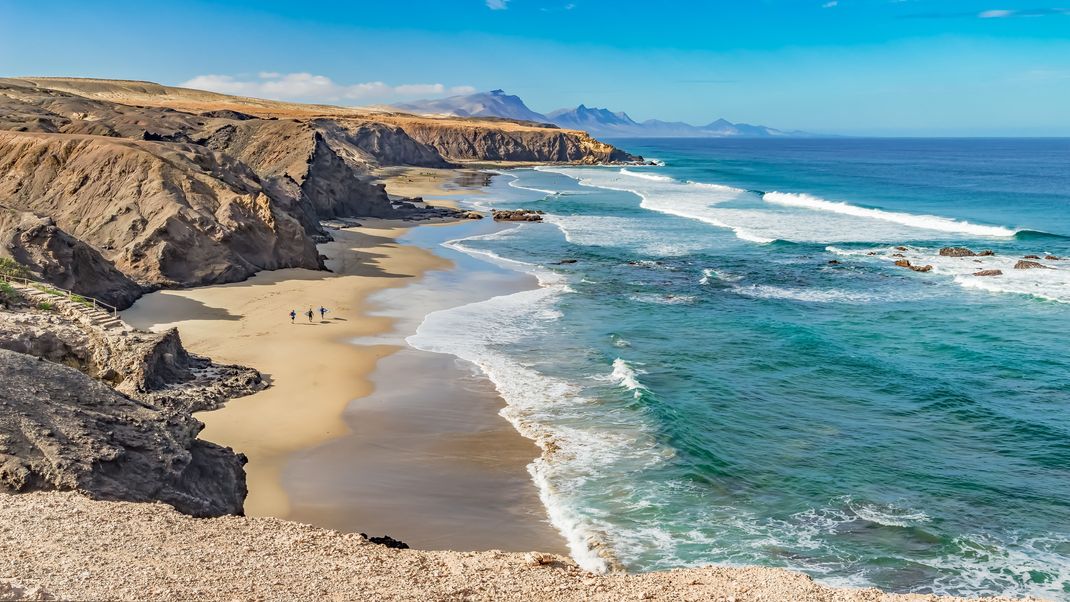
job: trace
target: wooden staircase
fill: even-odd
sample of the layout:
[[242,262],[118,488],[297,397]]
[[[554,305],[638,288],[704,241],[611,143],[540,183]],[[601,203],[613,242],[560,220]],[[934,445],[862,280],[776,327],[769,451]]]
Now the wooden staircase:
[[76,294],[71,291],[28,279],[9,276],[0,276],[0,280],[6,281],[23,297],[36,304],[49,303],[62,313],[78,320],[92,327],[107,331],[126,332],[134,330],[120,318],[116,307],[94,298]]

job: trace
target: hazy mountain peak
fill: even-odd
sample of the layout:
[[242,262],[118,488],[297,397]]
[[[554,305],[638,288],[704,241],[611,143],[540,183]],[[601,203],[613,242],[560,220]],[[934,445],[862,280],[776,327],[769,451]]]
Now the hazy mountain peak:
[[462,116],[497,117],[519,120],[551,123],[567,129],[583,130],[594,136],[614,137],[769,137],[792,136],[800,137],[813,136],[804,132],[786,132],[764,126],[730,122],[722,117],[704,125],[697,126],[682,122],[671,122],[652,119],[637,124],[625,111],[614,112],[606,108],[590,107],[582,103],[571,109],[560,109],[544,114],[533,111],[517,96],[508,94],[502,88],[490,91],[439,99],[416,101],[394,106],[403,111],[427,114],[442,114]]

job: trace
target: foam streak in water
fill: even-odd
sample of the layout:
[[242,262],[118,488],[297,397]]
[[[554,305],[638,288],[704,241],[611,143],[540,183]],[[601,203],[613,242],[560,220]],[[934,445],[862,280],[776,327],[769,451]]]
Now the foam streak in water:
[[829,212],[857,217],[887,221],[911,227],[970,236],[995,237],[1012,237],[1018,231],[1000,226],[985,226],[938,216],[893,212],[857,206],[846,203],[829,201],[811,195],[779,192],[768,192],[763,195],[763,199],[767,202],[778,205]]

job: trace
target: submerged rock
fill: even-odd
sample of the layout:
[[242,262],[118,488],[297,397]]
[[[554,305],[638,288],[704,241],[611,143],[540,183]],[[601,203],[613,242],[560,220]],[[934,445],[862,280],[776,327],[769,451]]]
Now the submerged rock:
[[1032,254],[1028,255],[1024,255],[1024,259],[1034,260],[1038,260],[1042,258],[1038,255]]
[[968,248],[962,247],[947,247],[940,249],[939,256],[952,257],[961,257],[976,256],[977,254]]
[[989,269],[987,270],[983,270],[973,273],[973,276],[980,276],[984,277],[993,276],[998,276],[1003,275],[1002,271],[998,269]]
[[1059,257],[1054,255],[1046,255],[1045,258],[1047,260],[1060,260],[1063,259]]
[[979,253],[978,252],[978,256],[994,256],[995,252],[991,250],[984,250]]
[[484,218],[483,214],[479,212],[475,211],[469,211],[460,216],[464,219],[476,220],[480,220]]

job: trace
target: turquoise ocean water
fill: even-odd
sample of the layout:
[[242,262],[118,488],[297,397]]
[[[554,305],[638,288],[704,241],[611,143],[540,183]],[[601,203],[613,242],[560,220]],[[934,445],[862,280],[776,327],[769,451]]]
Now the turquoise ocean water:
[[[567,536],[575,558],[592,570],[617,563],[637,572],[709,563],[759,564],[800,569],[827,583],[921,592],[1034,594],[1070,600],[1070,261],[1042,258],[1070,256],[1070,140],[859,140],[714,140],[616,141],[626,149],[665,162],[657,167],[538,168],[503,171],[473,205],[546,210],[548,223],[518,225],[446,244],[473,257],[538,276],[540,288],[431,313],[408,340],[414,347],[456,355],[480,366],[509,404],[503,414],[546,451],[530,468],[553,524]],[[954,258],[937,255],[950,244],[996,252],[993,256]],[[1016,261],[1034,253],[1051,269],[1015,270]],[[933,269],[920,274],[893,265],[901,258]],[[1002,277],[973,276],[981,269],[1002,269]]]

